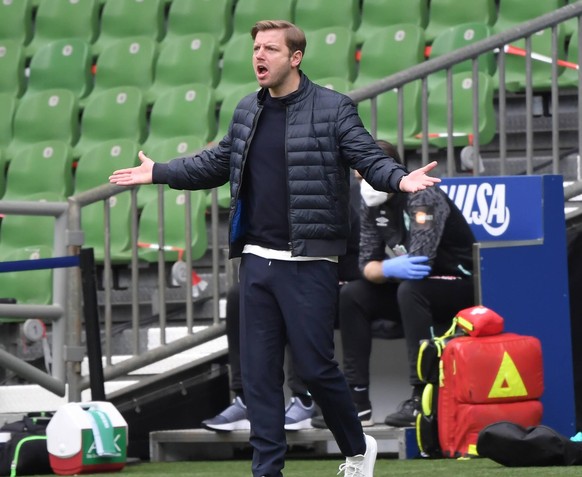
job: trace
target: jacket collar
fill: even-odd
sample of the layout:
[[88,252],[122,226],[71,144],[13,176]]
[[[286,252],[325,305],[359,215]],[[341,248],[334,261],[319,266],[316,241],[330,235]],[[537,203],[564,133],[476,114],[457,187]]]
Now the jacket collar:
[[[283,97],[277,98],[286,105],[295,103],[301,100],[308,92],[311,88],[313,84],[305,74],[300,70],[300,83],[298,89],[290,94]],[[257,93],[257,97],[259,105],[263,104],[266,98],[267,94],[267,88],[261,88]]]

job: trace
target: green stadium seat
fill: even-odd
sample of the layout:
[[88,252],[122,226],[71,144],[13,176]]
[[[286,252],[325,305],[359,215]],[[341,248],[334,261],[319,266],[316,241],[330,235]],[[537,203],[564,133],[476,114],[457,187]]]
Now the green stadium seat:
[[286,20],[292,22],[295,0],[237,0],[235,6],[233,17],[233,32],[230,41],[236,41],[237,37],[244,35],[249,36],[252,28],[255,23],[260,20],[269,19]]
[[74,149],[74,157],[78,158],[86,153],[93,147],[104,141],[111,140],[129,139],[138,143],[142,142],[146,133],[146,105],[142,92],[134,87],[118,87],[91,94],[82,114],[81,123],[81,134],[79,140]]
[[81,39],[72,38],[52,41],[38,49],[32,58],[29,67],[29,77],[26,94],[49,89],[66,89],[72,91],[79,100],[89,94],[92,88],[93,78],[91,71],[92,65],[92,58],[89,43]]
[[[526,85],[526,58],[520,54],[511,54],[509,50],[505,57],[505,86],[508,91],[517,92],[521,92],[525,91]],[[535,91],[542,91],[551,89],[551,73],[552,65],[548,62],[538,59],[532,59],[532,86]],[[550,28],[549,28],[536,33],[531,36],[531,51],[536,54],[550,59],[552,54],[552,33]],[[566,60],[565,43],[565,31],[562,25],[558,25],[558,59],[562,60]],[[516,48],[525,52],[526,44],[525,40],[519,40],[511,43],[510,48]],[[494,78],[496,87],[499,88],[499,75],[497,70]],[[564,67],[562,66],[558,66],[558,74],[562,74]]]
[[352,82],[344,78],[340,77],[327,77],[323,78],[319,78],[315,79],[316,83],[329,89],[340,92],[345,94],[354,88],[353,87]]
[[[50,216],[17,215],[5,214],[2,220],[2,224],[0,228],[0,256],[4,255],[9,251],[29,247],[45,246],[53,250],[54,238],[55,217]],[[38,198],[37,201],[53,201],[54,199],[50,193],[44,198]]]
[[317,78],[336,77],[342,77],[349,81],[354,81],[356,74],[356,53],[355,34],[350,30],[344,27],[330,27],[318,30],[306,32],[308,48],[308,52],[303,59],[301,64],[301,68],[310,79],[316,80]]
[[149,157],[155,158],[155,162],[167,162],[171,159],[192,154],[206,147],[208,142],[198,136],[191,135],[189,136],[178,136],[159,141],[158,143],[152,145],[147,151]]
[[[471,72],[461,72],[452,75],[453,99],[453,129],[453,146],[465,146],[471,144],[474,132],[473,127],[474,110],[473,105],[473,92],[474,86]],[[428,99],[428,139],[430,144],[439,148],[447,147],[448,104],[447,81],[438,83],[430,93]],[[493,101],[493,79],[485,73],[478,73],[479,142],[481,146],[487,144],[494,138],[496,130],[496,117]]]
[[160,52],[154,70],[154,82],[147,92],[146,97],[148,104],[152,103],[165,91],[173,87],[193,83],[197,83],[215,87],[219,78],[219,53],[218,44],[214,36],[208,33],[201,33],[195,35],[171,38],[164,40],[160,47]]
[[493,26],[494,33],[498,33],[537,17],[551,12],[565,5],[565,0],[546,0],[542,1],[520,0],[501,0],[499,3],[497,18]]
[[6,179],[6,188],[3,200],[28,200],[50,196],[62,201],[66,200],[73,190],[73,172],[72,149],[70,145],[62,141],[55,140],[35,144],[16,153],[8,168]]
[[[208,142],[197,136],[180,136],[164,140],[157,143],[148,148],[145,152],[147,156],[158,162],[167,162],[174,158],[189,155],[205,147]],[[142,210],[146,203],[157,198],[158,194],[158,186],[150,184],[140,186],[137,194],[138,208]]]
[[216,88],[216,98],[219,103],[232,91],[238,87],[256,81],[254,70],[252,64],[252,54],[254,42],[250,35],[248,36],[243,36],[236,42],[228,43],[225,49],[222,61],[223,62],[221,76],[220,80]]
[[558,78],[558,83],[560,87],[572,87],[577,88],[579,81],[579,70],[572,66],[578,64],[579,45],[579,35],[577,29],[572,35],[568,44],[566,61],[572,65],[570,67],[565,67],[562,73]]
[[209,141],[215,136],[217,127],[216,122],[216,102],[213,89],[207,85],[199,84],[189,84],[175,87],[164,92],[152,106],[149,121],[149,132],[143,148],[148,151],[151,146],[164,140],[179,136],[197,136],[205,141]]
[[13,121],[18,102],[17,98],[13,95],[9,93],[0,93],[0,153],[2,153],[2,160],[4,157],[3,152],[8,146],[12,139],[13,133]]
[[26,87],[25,70],[25,60],[24,49],[16,40],[0,40],[0,93],[8,93],[19,98],[24,92]]
[[330,27],[344,27],[354,31],[359,27],[360,21],[360,17],[359,0],[296,0],[295,9],[295,24],[307,33],[309,31]]
[[79,109],[77,100],[71,91],[60,89],[53,89],[27,94],[21,98],[15,113],[13,127],[13,138],[7,149],[7,160],[9,161],[22,149],[36,143],[54,140],[60,140],[70,145],[74,144],[78,138],[79,130],[78,120],[79,114]]
[[14,0],[10,1],[4,1],[0,2],[0,43],[6,40],[12,40],[23,46],[27,44],[31,40],[33,20],[32,5],[29,0]]
[[[431,47],[430,60],[484,39],[491,35],[491,27],[483,23],[465,23],[445,29],[435,38]],[[496,66],[495,57],[492,51],[479,57],[478,66],[479,70],[490,75],[494,74]],[[429,91],[437,83],[446,79],[447,72],[442,70],[431,74],[428,78]],[[453,73],[472,70],[472,61],[466,61],[455,65],[451,68]]]
[[[398,145],[398,122],[402,120],[403,140],[403,146],[407,148],[413,148],[420,145],[420,140],[415,136],[421,131],[421,109],[422,87],[421,81],[415,81],[404,85],[403,90],[403,115],[399,117],[398,110],[398,92],[393,90],[380,94],[377,98],[377,102],[376,106],[377,110],[376,138],[385,140]],[[371,101],[368,100],[358,103],[358,112],[365,127],[372,133],[372,108]]]
[[[425,30],[425,34],[427,43],[432,43],[437,36],[446,29],[464,23],[484,23],[490,26],[494,24],[496,20],[496,5],[495,0],[473,0],[469,2],[456,0],[430,0],[429,20]],[[502,3],[506,0],[501,0]]]
[[413,24],[398,24],[376,30],[374,34],[370,35],[363,44],[360,51],[360,60],[358,74],[354,84],[354,88],[359,88],[413,66],[424,61],[424,54],[425,40],[423,28]]
[[224,45],[230,37],[232,33],[232,23],[234,0],[172,0],[169,8],[167,24],[167,30],[165,40],[179,36],[189,36],[201,33],[210,33],[215,37],[219,45]]
[[[53,254],[54,231],[55,219],[51,216],[4,215],[0,229],[0,261],[32,260],[42,258],[51,258]],[[52,304],[52,270],[46,270],[37,270],[0,273],[0,294],[4,298],[15,298],[19,304]],[[55,200],[49,195],[45,200]],[[2,317],[3,322],[8,317]],[[22,319],[17,317],[16,321]]]
[[231,122],[234,111],[241,99],[254,91],[258,91],[259,87],[256,80],[234,88],[229,92],[221,103],[218,116],[218,131],[213,142],[218,142],[227,134],[229,126]]
[[106,252],[105,236],[109,238],[110,247],[109,254],[112,265],[128,264],[131,260],[132,255],[131,248],[131,222],[132,218],[131,199],[131,191],[126,191],[113,196],[108,200],[110,224],[109,233],[106,233],[105,216],[105,204],[101,201],[83,207],[81,225],[84,235],[84,247],[92,247],[96,264],[104,264]]
[[[47,305],[52,303],[52,279],[53,273],[51,269],[36,270],[0,273],[0,294],[2,298],[12,298],[16,299],[17,303],[23,305]],[[52,248],[45,245],[30,246],[5,250],[0,242],[0,260],[1,262],[50,258],[53,256]],[[4,316],[0,318],[0,322],[5,322],[12,318],[16,321],[22,321],[22,318]]]
[[160,0],[116,0],[106,2],[103,8],[101,16],[100,34],[93,45],[93,53],[98,56],[109,45],[119,39],[146,37],[159,42],[163,36],[165,19],[164,12],[164,2]]
[[[138,164],[138,144],[132,140],[122,139],[104,142],[91,149],[79,159],[75,175],[75,193],[80,193],[107,184],[109,175],[115,170],[132,167]],[[111,260],[113,264],[128,263],[131,259],[131,190],[112,196],[109,200],[110,224],[109,235]],[[103,263],[105,258],[105,212],[103,202],[100,201],[83,207],[81,215],[81,225],[84,235],[84,246],[93,248],[96,263]]]
[[68,0],[57,0],[53,1],[41,1],[35,14],[33,38],[26,48],[26,55],[30,58],[43,46],[55,40],[68,39],[78,39],[83,40],[89,44],[93,43],[97,34],[99,26],[99,4],[97,0],[72,1]]
[[373,35],[376,31],[381,30],[388,26],[407,23],[416,25],[424,29],[428,21],[428,0],[407,0],[405,9],[402,6],[402,0],[364,0],[362,7],[362,16],[361,23],[357,31],[356,41],[359,46],[363,44],[366,39]]
[[[157,43],[150,38],[127,38],[112,42],[102,51],[97,60],[93,93],[97,93],[107,89],[132,86],[140,89],[143,94],[153,85],[153,75],[157,52]],[[87,98],[81,103],[86,104]]]
[[139,145],[137,142],[127,139],[116,139],[105,141],[97,145],[85,153],[78,162],[75,173],[74,184],[74,192],[77,193],[86,191],[109,183],[109,177],[114,170],[133,167],[139,163],[138,155]]
[[[181,258],[187,245],[185,241],[187,195],[190,194],[192,225],[191,229],[192,239],[190,246],[193,260],[201,258],[207,250],[208,244],[205,212],[206,208],[206,194],[204,190],[190,191],[183,191],[167,188],[163,189],[164,234],[165,262],[174,262]],[[139,258],[149,263],[158,261],[158,201],[150,201],[144,207],[140,216],[138,236],[139,252]]]

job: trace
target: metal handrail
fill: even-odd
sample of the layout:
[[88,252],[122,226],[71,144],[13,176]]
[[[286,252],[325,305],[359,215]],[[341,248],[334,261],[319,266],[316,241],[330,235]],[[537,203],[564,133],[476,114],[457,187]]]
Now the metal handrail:
[[[447,72],[449,112],[447,146],[446,175],[455,176],[452,134],[452,119],[450,115],[452,108],[452,68],[455,64],[465,61],[473,61],[473,98],[475,105],[479,87],[477,61],[479,56],[493,51],[498,53],[499,89],[498,93],[499,101],[498,128],[500,163],[500,174],[506,175],[507,144],[506,117],[505,55],[504,46],[516,40],[525,39],[526,45],[525,77],[526,133],[525,144],[526,174],[532,174],[534,169],[533,160],[533,98],[534,94],[531,77],[532,67],[531,36],[537,32],[552,27],[552,85],[550,90],[553,117],[552,122],[552,172],[557,175],[559,168],[559,134],[557,113],[558,109],[557,60],[557,25],[577,16],[579,32],[582,12],[582,1],[564,6],[557,10],[441,56],[424,61],[416,65],[387,77],[348,92],[349,96],[357,103],[370,99],[372,108],[371,133],[376,136],[377,114],[377,95],[393,90],[398,90],[398,114],[401,119],[403,112],[403,86],[414,81],[422,80],[422,125],[421,129],[422,145],[422,164],[429,163],[428,114],[428,87],[427,78],[430,74],[443,70]],[[475,111],[473,117],[474,154],[478,158],[480,150],[478,124],[479,111]],[[400,120],[398,131],[398,148],[402,157],[404,152],[402,129]],[[582,110],[578,111],[578,144],[582,143]],[[578,64],[582,64],[582,47],[579,47]],[[578,85],[578,92],[582,91],[582,77]],[[478,168],[474,167],[473,174],[480,175]]]

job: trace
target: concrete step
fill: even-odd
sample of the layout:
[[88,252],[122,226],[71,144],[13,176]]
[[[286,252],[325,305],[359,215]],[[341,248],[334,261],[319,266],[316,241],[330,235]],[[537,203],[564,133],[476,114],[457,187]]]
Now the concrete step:
[[[249,436],[249,431],[215,432],[204,429],[183,429],[175,430],[154,431],[150,433],[150,458],[152,462],[187,460],[203,458],[231,458],[233,452],[237,447],[248,446]],[[364,432],[378,440],[378,451],[382,453],[396,453],[400,459],[414,458],[419,455],[414,428],[396,428],[388,426],[382,424],[364,428]],[[289,446],[299,445],[313,447],[313,454],[321,456],[330,455],[338,455],[340,452],[330,431],[326,429],[317,429],[313,428],[290,432],[286,433],[287,442]]]

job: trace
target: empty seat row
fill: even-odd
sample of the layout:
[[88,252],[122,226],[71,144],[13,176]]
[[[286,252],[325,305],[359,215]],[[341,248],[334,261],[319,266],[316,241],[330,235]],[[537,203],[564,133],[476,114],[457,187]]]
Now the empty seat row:
[[[178,136],[196,136],[205,143],[215,138],[217,129],[216,104],[213,90],[206,85],[190,84],[168,90],[155,102],[148,117],[146,113],[146,103],[142,92],[134,87],[121,87],[108,89],[91,96],[79,121],[79,108],[77,100],[70,91],[59,89],[47,90],[25,96],[15,105],[10,95],[0,95],[1,101],[7,105],[7,109],[0,112],[0,137],[5,143],[0,143],[0,156],[10,162],[19,151],[33,144],[57,138],[73,147],[73,157],[78,158],[94,146],[105,140],[125,138],[130,139],[149,148],[165,139]],[[13,110],[13,120],[9,115]]]
[[[202,83],[216,88],[217,102],[221,102],[229,91],[239,85],[255,81],[250,60],[252,39],[246,36],[229,45],[221,61],[223,69],[219,70],[218,51],[216,41],[208,33],[163,41],[159,54],[155,42],[145,38],[119,40],[108,47],[98,59],[95,76],[91,75],[91,62],[88,44],[81,40],[62,40],[49,43],[36,53],[30,64],[28,81],[25,85],[23,58],[18,53],[20,46],[8,40],[0,44],[0,92],[12,92],[17,95],[46,88],[63,88],[72,90],[81,100],[81,108],[86,103],[88,94],[116,86],[136,86],[144,92],[149,106],[167,88],[186,83]],[[358,87],[423,61],[426,32],[420,27],[409,23],[380,28],[364,42],[356,57],[355,35],[345,28],[337,27],[307,33],[309,49],[302,63],[302,69],[313,79],[342,78],[349,87],[352,82]],[[493,33],[492,28],[483,23],[466,23],[446,29],[435,39],[431,48],[430,59],[486,38]],[[540,55],[551,54],[551,29],[532,36],[532,51]],[[559,59],[566,60],[566,28],[561,24],[558,29]],[[495,71],[496,63],[492,52],[479,61],[487,63],[481,66],[491,74]],[[516,90],[522,82],[510,81],[509,87]],[[570,40],[571,52],[575,52],[577,46]],[[536,64],[542,71],[550,67]],[[523,76],[522,70],[516,69],[516,75]],[[534,77],[534,89],[539,87]],[[454,68],[466,68],[466,64]],[[433,75],[431,83],[438,75]]]
[[[18,2],[3,2],[0,12],[0,38],[10,38],[18,40],[25,45],[27,55],[31,57],[41,44],[51,40],[76,37],[92,42],[93,53],[98,54],[115,39],[131,37],[148,37],[160,42],[165,36],[171,37],[186,34],[207,32],[213,34],[222,46],[234,34],[248,33],[254,21],[265,18],[277,18],[291,20],[295,17],[304,19],[307,26],[319,22],[326,17],[326,26],[349,23],[345,26],[355,27],[360,3],[356,0],[338,0],[333,4],[323,0],[236,0],[174,0],[170,3],[167,15],[167,33],[166,28],[166,3],[162,0],[126,0],[106,1],[101,13],[99,0],[86,0],[82,2],[74,2],[67,0],[54,0],[50,2],[39,2],[33,27],[31,2],[27,0],[18,0]],[[312,21],[312,13],[325,16],[316,21]],[[349,20],[340,17],[349,16]]]
[[160,46],[158,55],[158,45],[146,38],[120,40],[109,46],[99,58],[93,75],[93,67],[89,44],[85,40],[75,39],[63,39],[48,43],[35,53],[28,68],[28,78],[25,77],[25,69],[22,47],[14,41],[6,40],[0,42],[0,92],[9,92],[19,97],[26,92],[54,88],[70,89],[78,98],[83,99],[90,93],[116,86],[131,85],[138,87],[144,91],[148,90],[148,103],[152,103],[163,90],[170,86],[195,82],[215,87],[219,76],[218,48],[213,37],[204,33],[191,37],[185,37],[166,42]]
[[[238,85],[252,82],[255,78],[251,63],[252,39],[248,35],[228,46],[221,61],[222,67],[219,71],[219,58],[218,45],[209,33],[163,41],[159,46],[151,39],[139,38],[118,40],[105,49],[98,59],[93,76],[89,44],[85,40],[67,39],[50,42],[36,52],[29,65],[29,80],[25,80],[22,47],[13,41],[0,41],[0,67],[0,92],[9,92],[19,97],[26,92],[52,88],[64,88],[73,91],[84,107],[88,95],[113,87],[122,86],[136,86],[145,93],[148,104],[152,104],[162,92],[170,87],[188,83],[202,83],[217,88],[218,101],[222,100],[229,90]],[[346,80],[353,81],[356,73],[356,64],[354,34],[347,29],[338,27],[315,31],[308,34],[311,53],[305,57],[304,68],[314,77],[343,76]]]
[[92,43],[93,54],[98,54],[114,40],[126,37],[149,37],[159,42],[164,38],[203,32],[213,34],[221,46],[228,41],[236,41],[241,34],[247,34],[254,22],[260,19],[280,18],[293,21],[306,31],[333,26],[343,26],[357,32],[357,41],[359,45],[378,27],[400,23],[413,23],[426,28],[427,41],[431,42],[445,28],[461,23],[479,21],[494,27],[496,32],[564,6],[567,0],[546,0],[540,3],[527,0],[500,0],[498,8],[495,0],[408,0],[404,9],[401,0],[363,0],[361,9],[358,0],[236,0],[119,0],[111,1],[89,0],[80,1],[64,0],[39,1],[33,23],[32,0],[7,1],[0,4],[0,39],[14,39],[26,46],[26,53],[29,58],[46,42],[63,38],[80,38]]

